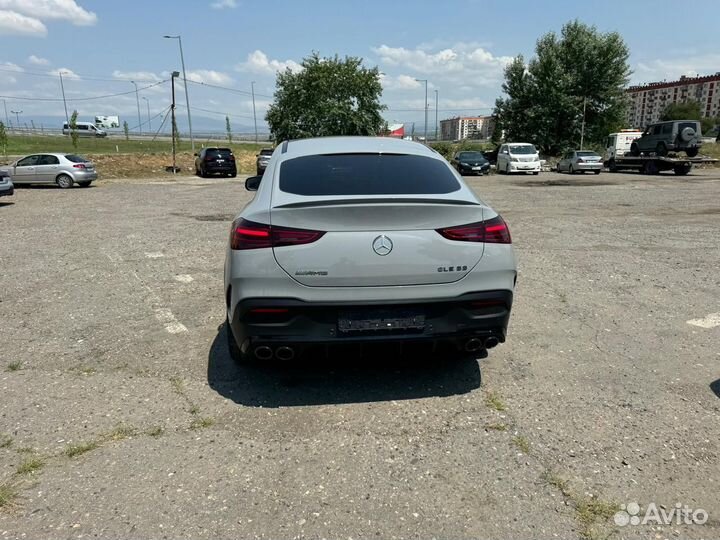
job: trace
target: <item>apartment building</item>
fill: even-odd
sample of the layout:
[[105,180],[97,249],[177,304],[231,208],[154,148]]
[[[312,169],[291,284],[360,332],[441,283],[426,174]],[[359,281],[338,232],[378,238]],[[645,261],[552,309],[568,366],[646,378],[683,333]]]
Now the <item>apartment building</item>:
[[627,93],[630,98],[630,105],[628,113],[628,127],[643,129],[648,125],[659,120],[666,107],[673,103],[680,103],[690,101],[696,101],[700,103],[703,116],[708,117],[720,116],[720,72],[713,75],[696,77],[688,77],[682,76],[679,81],[665,82],[656,82],[627,88]]
[[441,136],[441,140],[483,139],[489,138],[492,134],[493,122],[492,116],[477,116],[473,117],[456,117],[440,121]]

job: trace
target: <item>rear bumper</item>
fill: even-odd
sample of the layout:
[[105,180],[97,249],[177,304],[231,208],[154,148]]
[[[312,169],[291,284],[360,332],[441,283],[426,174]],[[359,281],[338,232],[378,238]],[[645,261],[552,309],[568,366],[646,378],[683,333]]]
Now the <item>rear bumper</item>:
[[[355,303],[317,303],[288,298],[249,298],[241,300],[232,311],[234,315],[230,325],[237,344],[243,351],[260,346],[291,346],[298,349],[317,344],[333,345],[382,342],[450,341],[462,347],[471,339],[477,339],[483,343],[489,338],[495,338],[499,342],[504,343],[514,295],[508,290],[467,293],[453,298],[439,298],[388,302],[382,301]],[[345,312],[366,313],[377,313],[378,309],[392,313],[418,310],[425,316],[423,328],[410,329],[343,331],[338,322]],[[287,314],[257,313],[252,310],[259,309],[287,309]]]
[[602,162],[590,162],[588,163],[577,163],[573,165],[574,169],[580,171],[591,171],[602,170],[603,166]]
[[236,163],[226,164],[220,164],[206,163],[202,165],[202,166],[206,173],[237,173]]
[[8,186],[0,186],[0,197],[5,196],[12,196],[14,193],[14,187],[15,186],[12,185]]
[[91,172],[73,172],[73,180],[76,182],[86,182],[93,181],[97,180],[98,176],[96,171]]

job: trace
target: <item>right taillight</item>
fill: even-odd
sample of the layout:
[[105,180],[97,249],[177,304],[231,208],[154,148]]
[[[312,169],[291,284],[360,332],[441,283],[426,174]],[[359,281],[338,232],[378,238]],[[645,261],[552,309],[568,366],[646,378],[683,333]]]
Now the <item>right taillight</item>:
[[437,232],[449,240],[471,242],[510,244],[512,243],[510,232],[508,226],[500,216],[497,216],[489,220],[470,224],[438,229]]
[[253,222],[240,218],[233,222],[230,237],[231,250],[241,250],[300,245],[314,242],[323,236],[326,232],[268,225]]

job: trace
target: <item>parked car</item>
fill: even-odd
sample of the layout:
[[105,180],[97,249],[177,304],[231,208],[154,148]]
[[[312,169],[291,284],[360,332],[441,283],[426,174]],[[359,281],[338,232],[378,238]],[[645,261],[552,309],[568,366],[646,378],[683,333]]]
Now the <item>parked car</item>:
[[669,151],[684,151],[688,157],[694,157],[698,155],[702,142],[701,126],[699,121],[691,120],[675,120],[648,125],[641,137],[633,141],[630,151],[631,155],[638,156],[642,153],[649,153],[653,152],[658,156],[666,156]]
[[596,174],[600,173],[603,167],[602,156],[593,151],[581,150],[567,152],[558,163],[557,168],[557,172],[567,172],[571,174],[579,172],[591,171]]
[[76,184],[82,187],[87,187],[98,178],[94,164],[80,155],[60,153],[46,153],[29,155],[18,160],[8,166],[0,167],[0,170],[4,170],[9,173],[15,185],[26,184],[56,184],[62,188],[69,188]]
[[0,169],[0,197],[5,196],[12,196],[14,192],[14,186],[10,176],[8,172]]
[[256,156],[256,171],[258,176],[263,174],[267,166],[274,151],[274,149],[270,148],[262,148]]
[[496,167],[498,172],[508,174],[515,172],[531,172],[535,175],[539,174],[541,167],[541,163],[537,149],[534,145],[527,143],[511,143],[501,145],[498,154]]
[[212,174],[223,174],[232,177],[237,177],[236,160],[231,148],[209,147],[203,149],[198,153],[196,153],[195,166],[195,174],[204,178]]
[[[100,128],[89,122],[77,122],[75,132],[81,137],[98,137],[100,138],[107,137],[107,132]],[[62,134],[66,135],[70,135],[72,131],[68,126],[67,122],[63,124]]]
[[477,151],[460,151],[455,154],[451,161],[452,164],[461,175],[480,174],[478,175],[489,174],[490,164],[481,152]]
[[226,255],[224,278],[229,352],[236,361],[279,359],[289,361],[311,345],[357,345],[369,342],[450,342],[466,353],[483,351],[505,341],[516,278],[516,264],[508,226],[494,210],[477,198],[440,154],[418,143],[388,138],[356,137],[330,137],[284,142],[274,155],[265,174],[246,179],[246,189],[258,192],[232,223]]

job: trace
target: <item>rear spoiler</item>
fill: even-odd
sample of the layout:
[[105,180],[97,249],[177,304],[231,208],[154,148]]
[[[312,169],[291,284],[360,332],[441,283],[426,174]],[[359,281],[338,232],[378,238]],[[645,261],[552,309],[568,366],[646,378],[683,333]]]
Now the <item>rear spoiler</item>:
[[465,200],[443,199],[415,198],[366,198],[362,199],[339,199],[301,202],[291,203],[273,207],[276,208],[304,208],[328,206],[367,204],[423,204],[446,205],[481,206],[479,203]]

